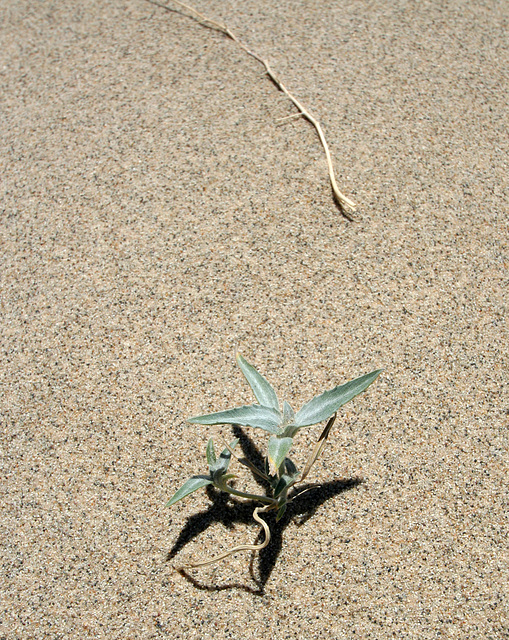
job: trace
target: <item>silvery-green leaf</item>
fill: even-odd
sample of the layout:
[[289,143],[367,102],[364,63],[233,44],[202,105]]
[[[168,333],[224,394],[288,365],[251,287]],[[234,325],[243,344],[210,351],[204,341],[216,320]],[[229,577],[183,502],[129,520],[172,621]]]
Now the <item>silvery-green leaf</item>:
[[293,443],[292,438],[279,438],[271,435],[268,442],[268,457],[271,468],[271,473],[276,474],[279,468],[284,461]]
[[315,424],[329,418],[342,406],[366,389],[378,376],[382,370],[377,370],[355,379],[345,384],[338,386],[315,397],[303,406],[297,414],[295,423],[298,428]]
[[247,381],[251,387],[259,404],[265,406],[270,407],[279,411],[279,403],[275,392],[273,388],[263,375],[258,372],[255,368],[245,360],[241,354],[237,354],[237,362],[243,373]]
[[188,480],[186,482],[173,496],[168,502],[166,506],[171,506],[191,493],[199,489],[212,483],[212,479],[208,476],[201,475],[199,476],[194,476]]
[[206,451],[207,462],[209,466],[209,468],[216,463],[216,458],[213,441],[211,437],[208,442],[207,444]]
[[286,403],[286,400],[283,404],[283,417],[282,426],[286,426],[292,424],[294,424],[293,423],[295,419],[295,415],[294,411],[287,401]]
[[231,449],[225,448],[217,459],[211,463],[209,461],[209,469],[212,476],[215,477],[217,473],[224,474],[228,469],[231,458],[231,451],[229,450],[235,448],[240,440],[236,439],[229,444],[230,448]]
[[297,426],[294,422],[283,427],[279,430],[278,435],[280,437],[286,437],[293,438],[298,431],[299,431],[301,427]]
[[281,415],[279,411],[273,408],[255,404],[251,405],[247,405],[227,410],[195,417],[188,419],[189,423],[206,425],[227,424],[237,424],[243,426],[250,426],[260,428],[271,433],[277,433],[281,420]]

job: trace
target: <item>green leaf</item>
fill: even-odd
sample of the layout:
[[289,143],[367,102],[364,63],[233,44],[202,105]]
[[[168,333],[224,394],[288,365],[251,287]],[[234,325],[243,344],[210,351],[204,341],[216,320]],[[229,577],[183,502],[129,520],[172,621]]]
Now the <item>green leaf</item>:
[[214,448],[214,446],[212,438],[208,441],[206,449],[206,454],[207,462],[209,466],[209,468],[216,463],[216,456]]
[[188,419],[188,423],[205,425],[228,424],[237,424],[243,426],[250,426],[260,428],[271,433],[277,433],[281,420],[281,415],[279,411],[273,408],[256,404],[251,405],[247,405],[227,410],[195,417]]
[[297,481],[297,476],[291,476],[283,474],[279,480],[274,490],[274,497],[276,498],[286,489],[292,486]]
[[257,400],[260,405],[267,406],[279,411],[279,403],[275,392],[273,388],[263,375],[262,375],[250,364],[243,358],[241,354],[237,354],[237,364],[241,369],[247,381],[251,387]]
[[236,439],[229,444],[230,448],[231,449],[225,448],[220,455],[218,459],[214,460],[211,464],[209,461],[209,469],[212,477],[216,480],[217,476],[225,474],[228,469],[230,463],[231,457],[231,451],[229,450],[235,448],[240,440]]
[[293,443],[293,438],[279,438],[271,435],[268,442],[268,456],[269,462],[272,468],[272,473],[277,473],[277,472],[284,461]]
[[338,386],[315,397],[303,406],[297,414],[295,423],[298,428],[315,424],[329,418],[342,406],[366,389],[378,376],[382,370],[377,370],[355,379],[345,384]]
[[276,520],[277,523],[280,520],[286,511],[287,507],[287,503],[285,503],[278,509],[277,513]]
[[200,475],[198,476],[194,476],[188,480],[186,482],[173,496],[166,505],[167,507],[171,506],[191,493],[207,485],[212,484],[212,479],[208,476]]
[[285,458],[285,471],[288,475],[297,477],[299,474],[299,472],[296,466],[291,459],[287,458]]
[[286,400],[283,404],[283,417],[282,426],[284,427],[288,425],[293,424],[295,419],[295,415],[294,411],[287,401],[286,403]]

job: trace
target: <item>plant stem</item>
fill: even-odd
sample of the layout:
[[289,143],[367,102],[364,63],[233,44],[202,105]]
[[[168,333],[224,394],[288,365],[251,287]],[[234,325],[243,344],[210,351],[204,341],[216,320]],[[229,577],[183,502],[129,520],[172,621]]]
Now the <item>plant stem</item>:
[[259,501],[268,505],[276,504],[277,501],[273,498],[266,496],[262,496],[255,494],[248,493],[237,490],[225,483],[220,484],[216,485],[220,490],[227,492],[238,497]]

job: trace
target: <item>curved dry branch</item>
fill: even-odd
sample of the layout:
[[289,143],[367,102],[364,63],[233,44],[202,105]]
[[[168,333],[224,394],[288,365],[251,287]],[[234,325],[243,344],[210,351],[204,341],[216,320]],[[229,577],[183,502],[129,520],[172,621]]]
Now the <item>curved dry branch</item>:
[[[204,26],[218,31],[222,33],[232,40],[248,54],[264,66],[266,74],[272,81],[291,101],[298,110],[300,115],[309,121],[316,130],[325,153],[330,181],[335,199],[343,215],[349,220],[353,220],[347,210],[348,209],[355,211],[356,206],[354,202],[344,195],[340,190],[337,184],[330,151],[321,124],[286,87],[277,77],[266,60],[253,51],[240,40],[235,35],[229,28],[222,24],[205,16],[192,7],[179,0],[171,0],[176,4],[190,12],[195,19],[201,22]],[[147,0],[150,2],[166,9],[169,8],[165,5],[161,4],[155,0]]]
[[271,538],[270,530],[266,522],[259,517],[258,512],[263,512],[269,509],[273,505],[267,505],[263,507],[256,507],[253,513],[253,517],[262,527],[265,534],[265,538],[263,542],[257,545],[255,544],[246,544],[237,546],[209,560],[193,564],[186,565],[180,568],[182,569],[186,569],[202,567],[210,565],[220,561],[235,553],[246,550],[259,551],[266,547],[269,543]]

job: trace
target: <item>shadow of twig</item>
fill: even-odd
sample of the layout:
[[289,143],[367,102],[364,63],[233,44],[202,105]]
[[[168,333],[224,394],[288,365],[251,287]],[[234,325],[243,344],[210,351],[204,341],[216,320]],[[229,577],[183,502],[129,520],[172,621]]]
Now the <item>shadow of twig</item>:
[[252,522],[253,507],[251,503],[238,501],[226,494],[216,489],[211,486],[207,486],[205,490],[212,503],[206,511],[198,513],[188,518],[185,526],[167,556],[167,561],[173,559],[181,549],[205,530],[214,523],[220,523],[230,530],[234,528],[234,523],[240,523],[247,524]]
[[258,588],[254,588],[242,583],[230,583],[222,585],[207,585],[202,583],[192,576],[184,569],[181,568],[176,571],[191,584],[196,588],[203,591],[211,592],[216,592],[234,589],[242,590],[254,595],[262,596],[264,593],[263,587],[258,579],[253,578],[254,582],[258,585]]
[[302,485],[295,493],[300,494],[288,506],[287,511],[281,520],[277,523],[274,512],[268,513],[266,519],[271,531],[271,543],[258,554],[258,578],[254,577],[255,556],[253,556],[250,566],[251,577],[259,584],[262,593],[267,582],[274,568],[283,544],[283,533],[290,523],[294,522],[297,526],[301,526],[311,519],[321,505],[329,499],[343,492],[355,487],[364,481],[360,478],[352,478],[345,480],[338,480],[318,485]]

